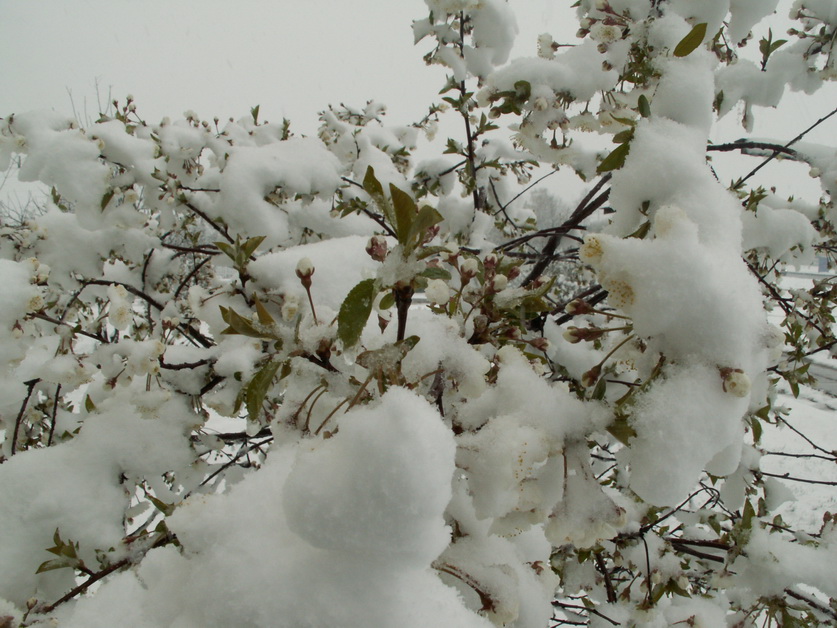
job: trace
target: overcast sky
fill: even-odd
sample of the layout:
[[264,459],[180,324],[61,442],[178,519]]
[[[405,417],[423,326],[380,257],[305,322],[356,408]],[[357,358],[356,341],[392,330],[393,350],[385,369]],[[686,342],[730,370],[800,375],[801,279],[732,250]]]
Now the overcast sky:
[[[204,119],[246,116],[253,105],[261,105],[261,119],[290,118],[293,130],[311,135],[317,127],[317,112],[333,102],[360,106],[371,98],[387,104],[391,124],[408,123],[422,116],[444,82],[444,69],[425,66],[421,58],[428,49],[427,41],[414,47],[410,22],[426,16],[427,8],[421,0],[0,0],[0,115],[45,107],[90,121],[99,112],[97,101],[134,95],[141,115],[152,122],[193,109]],[[570,8],[572,0],[512,0],[521,30],[513,56],[534,56],[536,34],[550,31],[557,41],[573,42],[576,27]],[[757,112],[756,134],[788,139],[834,107],[837,90],[833,87],[815,100],[791,93],[781,112]],[[837,132],[837,119],[810,140],[833,144]],[[731,120],[724,127],[726,135],[745,134]],[[781,17],[785,16],[792,0],[781,0]]]
[[[443,69],[426,67],[421,58],[428,45],[413,46],[411,21],[427,16],[423,0],[155,0],[0,0],[0,56],[3,68],[0,84],[0,114],[45,107],[70,113],[73,103],[80,116],[97,114],[96,84],[103,99],[109,93],[120,100],[130,93],[136,98],[140,112],[153,121],[191,109],[206,118],[246,115],[252,105],[261,104],[262,117],[270,119],[289,118],[305,132],[316,128],[316,112],[333,103],[361,105],[371,98],[387,103],[395,123],[420,118],[444,81]],[[519,54],[534,54],[535,36],[549,27],[559,3],[542,0],[526,0],[525,32],[519,40]]]

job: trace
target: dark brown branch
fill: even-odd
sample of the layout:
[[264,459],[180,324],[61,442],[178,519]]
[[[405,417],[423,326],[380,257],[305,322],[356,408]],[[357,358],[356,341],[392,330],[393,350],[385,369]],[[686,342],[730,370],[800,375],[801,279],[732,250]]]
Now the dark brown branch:
[[806,604],[812,608],[836,620],[837,620],[837,611],[824,605],[817,601],[800,593],[797,592],[790,588],[787,588],[783,590],[789,596]]
[[575,611],[582,611],[593,614],[607,621],[614,626],[620,626],[620,622],[614,620],[594,608],[590,608],[585,606],[570,604],[556,600],[552,602],[553,607]]
[[225,239],[233,245],[236,241],[230,236],[226,227],[222,228],[219,224],[212,220],[206,213],[199,209],[192,203],[189,201],[184,199],[180,199],[180,203],[189,209],[209,224]]
[[161,245],[165,248],[177,251],[183,253],[191,253],[208,255],[212,256],[220,254],[219,249],[207,249],[199,247],[187,247],[161,242]]
[[[395,231],[387,224],[382,216],[372,211],[366,207],[364,207],[360,210],[379,225],[390,237],[397,238]],[[350,184],[358,187],[364,189],[362,185],[346,177],[341,177],[342,180]]]
[[482,604],[481,611],[494,611],[496,608],[496,602],[487,591],[483,590],[476,580],[462,570],[448,563],[444,563],[434,562],[432,566],[438,571],[445,573],[461,581],[474,591],[478,596]]
[[158,359],[161,368],[169,370],[181,370],[197,368],[211,363],[209,359],[204,359],[189,363],[169,364],[164,361],[164,357],[161,355]]
[[[89,279],[84,282],[88,285],[98,285],[109,286],[114,284],[123,286],[130,293],[142,299],[151,306],[160,311],[164,310],[164,305],[146,293],[126,283],[110,281],[102,279]],[[181,323],[177,327],[183,335],[206,348],[214,346],[214,342],[196,329],[187,324]]]
[[211,257],[206,257],[193,268],[181,282],[176,290],[174,294],[174,300],[178,299],[180,294],[183,289],[194,276],[199,272],[202,267],[212,259]]
[[407,318],[412,301],[414,291],[411,285],[400,288],[394,288],[394,292],[397,315],[397,336],[396,340],[400,341],[404,339],[406,331]]
[[834,455],[834,452],[826,449],[816,443],[780,415],[776,415],[777,420],[781,421],[785,425],[804,440],[815,450],[828,455]]
[[[582,200],[570,216],[560,227],[563,232],[578,228],[580,224],[602,206],[609,199],[610,189],[598,193],[610,180],[612,175],[608,173],[598,182]],[[551,261],[561,239],[561,232],[556,232],[548,241],[543,250],[540,257],[521,284],[525,285],[541,275]]]
[[[70,327],[74,327],[74,325],[51,317],[41,312],[28,313],[27,317],[46,321],[57,325],[61,325]],[[96,334],[79,329],[74,331],[79,334],[105,344],[110,343],[107,339],[101,335]]]
[[38,379],[34,379],[23,383],[28,387],[27,393],[20,407],[15,423],[10,453],[10,457],[15,455],[16,451],[17,442],[19,435],[19,430],[22,423],[26,408],[36,385],[42,380]]
[[202,396],[214,388],[221,383],[226,379],[224,376],[215,375],[202,387],[200,391],[198,396]]
[[62,385],[58,383],[56,389],[52,412],[50,430],[47,445],[48,447],[52,445],[53,441],[54,434],[56,426],[57,416],[57,412]]
[[785,154],[791,157],[796,158],[798,154],[794,150],[782,145],[764,142],[757,142],[741,140],[731,143],[716,145],[708,145],[706,151],[728,152],[738,150],[744,151],[749,150],[759,150],[774,151],[781,154]]
[[[92,585],[118,570],[136,563],[138,559],[134,557],[130,557],[118,561],[98,572],[92,574],[87,580],[71,590],[57,601],[44,607],[36,609],[39,614],[47,614],[53,612],[57,607],[74,598],[89,589]],[[150,550],[167,544],[175,539],[173,534],[167,533],[154,542],[143,555]]]
[[611,581],[610,574],[604,561],[600,553],[595,553],[595,561],[597,569],[603,576],[605,585],[608,603],[617,603],[617,597]]
[[[227,462],[222,465],[215,471],[205,478],[199,485],[199,487],[207,484],[230,467],[236,464],[240,458],[255,450],[259,450],[262,445],[273,440],[271,435],[260,442],[251,444],[250,446],[246,448],[242,447],[236,455]],[[184,497],[184,499],[189,497],[193,491],[189,491]]]

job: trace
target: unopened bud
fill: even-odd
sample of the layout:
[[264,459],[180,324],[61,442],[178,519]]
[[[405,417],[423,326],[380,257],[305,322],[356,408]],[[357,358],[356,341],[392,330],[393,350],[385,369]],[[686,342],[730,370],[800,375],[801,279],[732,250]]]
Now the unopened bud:
[[582,299],[575,299],[566,305],[565,310],[566,313],[572,315],[579,315],[588,314],[594,312],[594,308],[588,303]]
[[311,286],[311,276],[314,274],[315,270],[313,263],[309,258],[305,257],[298,262],[296,269],[296,274],[300,279],[303,286],[307,288]]
[[472,278],[477,275],[479,268],[479,264],[475,258],[466,258],[460,266],[460,272],[463,283],[467,283]]
[[570,325],[564,333],[564,338],[574,344],[583,341],[589,342],[600,338],[604,335],[605,330],[596,327],[580,328]]
[[742,369],[735,369],[726,367],[720,369],[723,389],[727,393],[737,397],[745,397],[750,393],[751,383],[749,377],[744,373]]
[[498,274],[493,278],[492,283],[493,290],[496,292],[499,292],[505,289],[508,285],[508,278],[502,274]]
[[544,111],[549,108],[549,103],[546,98],[541,96],[541,97],[536,98],[533,104],[533,109],[536,111]]
[[594,386],[598,381],[601,374],[601,366],[597,365],[592,368],[586,372],[582,375],[581,382],[583,386],[588,388]]
[[532,347],[540,351],[545,352],[548,350],[550,345],[548,340],[543,337],[532,339],[529,343]]
[[373,260],[381,262],[386,258],[388,250],[388,245],[386,240],[380,236],[372,236],[367,244],[366,251]]

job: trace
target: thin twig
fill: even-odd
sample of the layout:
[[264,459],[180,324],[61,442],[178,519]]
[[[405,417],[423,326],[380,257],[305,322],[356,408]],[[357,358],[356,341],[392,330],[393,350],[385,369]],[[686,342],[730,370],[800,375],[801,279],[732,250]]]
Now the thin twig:
[[837,481],[814,480],[814,479],[799,478],[791,476],[787,473],[781,474],[776,474],[763,471],[759,471],[758,474],[760,475],[797,482],[810,484],[832,486],[837,486]]
[[[828,114],[818,120],[782,147],[786,149],[793,145],[815,128],[837,113],[837,107]],[[774,159],[780,154],[780,150],[774,150],[774,152],[743,178],[736,182],[735,188],[738,189],[749,179],[753,176],[760,170]]]

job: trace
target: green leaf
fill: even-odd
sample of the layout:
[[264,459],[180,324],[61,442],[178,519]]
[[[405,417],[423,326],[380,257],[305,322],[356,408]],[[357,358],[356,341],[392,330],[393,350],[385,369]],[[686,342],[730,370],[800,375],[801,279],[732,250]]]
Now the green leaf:
[[395,305],[395,296],[393,292],[389,292],[382,297],[379,303],[379,308],[382,310],[387,310]]
[[621,168],[624,164],[627,157],[630,151],[630,142],[622,143],[608,155],[600,164],[597,169],[598,174],[599,173],[607,172]]
[[398,241],[404,248],[409,248],[410,240],[410,236],[416,214],[417,208],[415,203],[409,195],[392,184],[390,184],[390,193],[395,212],[395,228]]
[[370,278],[360,282],[350,291],[341,306],[338,316],[338,337],[343,343],[345,347],[350,347],[357,343],[370,315],[377,290],[375,279]]
[[753,439],[756,444],[760,442],[763,432],[761,422],[757,416],[750,417],[750,422],[753,432]]
[[383,186],[375,176],[373,166],[368,166],[363,182],[363,188],[370,196],[384,216],[393,227],[396,227],[396,218],[391,204],[384,194]]
[[627,417],[619,416],[616,420],[607,427],[607,431],[623,444],[628,445],[631,440],[637,436],[637,433],[629,423]]
[[245,259],[249,258],[266,238],[266,236],[256,236],[249,239],[242,244],[240,248],[244,255]]
[[213,243],[215,246],[232,260],[235,261],[236,257],[236,250],[230,243],[218,241]]
[[382,186],[375,176],[373,166],[368,166],[363,182],[363,189],[377,202],[385,197]]
[[425,204],[420,210],[412,224],[410,230],[408,241],[411,247],[416,246],[424,239],[425,235],[429,229],[438,224],[444,220],[440,213],[435,209]]
[[282,363],[278,361],[268,361],[266,365],[260,369],[247,385],[246,392],[246,406],[249,417],[251,421],[257,420],[261,410],[264,399],[273,382],[274,377]]
[[48,571],[66,568],[74,568],[78,565],[78,561],[74,561],[63,557],[56,559],[51,559],[42,563],[36,570],[36,574],[44,573]]
[[705,37],[707,29],[707,23],[700,23],[695,25],[688,35],[681,40],[674,49],[674,56],[679,57],[683,57],[687,56],[701,45]]
[[800,391],[799,386],[799,382],[793,377],[787,379],[789,385],[791,389],[794,398],[798,398]]
[[164,516],[168,516],[172,515],[175,509],[175,505],[167,503],[149,494],[145,494],[152,503]]
[[252,108],[250,112],[254,122],[254,124],[258,124],[258,114],[259,116],[260,105],[256,105],[256,106]]
[[752,529],[753,521],[756,515],[755,510],[751,503],[748,499],[745,503],[744,508],[742,515],[742,527],[746,530]]
[[627,236],[627,238],[645,239],[650,230],[651,225],[650,221],[646,221],[632,233]]
[[650,117],[651,113],[650,103],[647,97],[643,94],[639,96],[638,103],[638,110],[641,116],[645,118]]
[[428,267],[421,272],[420,275],[429,279],[441,279],[447,281],[451,280],[452,277],[450,272],[444,268],[436,267]]
[[111,189],[103,195],[100,206],[101,210],[105,209],[115,194],[115,191]]
[[604,399],[607,387],[606,380],[603,376],[599,380],[591,396],[592,400],[600,400]]
[[258,318],[260,323],[264,325],[273,325],[276,321],[257,297],[255,297],[254,300]]
[[622,144],[626,143],[633,139],[634,133],[633,129],[626,129],[614,135],[612,139],[613,143]]
[[243,317],[230,308],[224,308],[222,305],[221,309],[223,318],[230,326],[221,332],[223,334],[233,335],[238,334],[250,337],[262,339],[274,337],[270,334],[260,331],[254,327],[251,321]]
[[515,82],[514,87],[516,96],[523,101],[528,100],[531,95],[531,84],[527,81],[522,80]]

